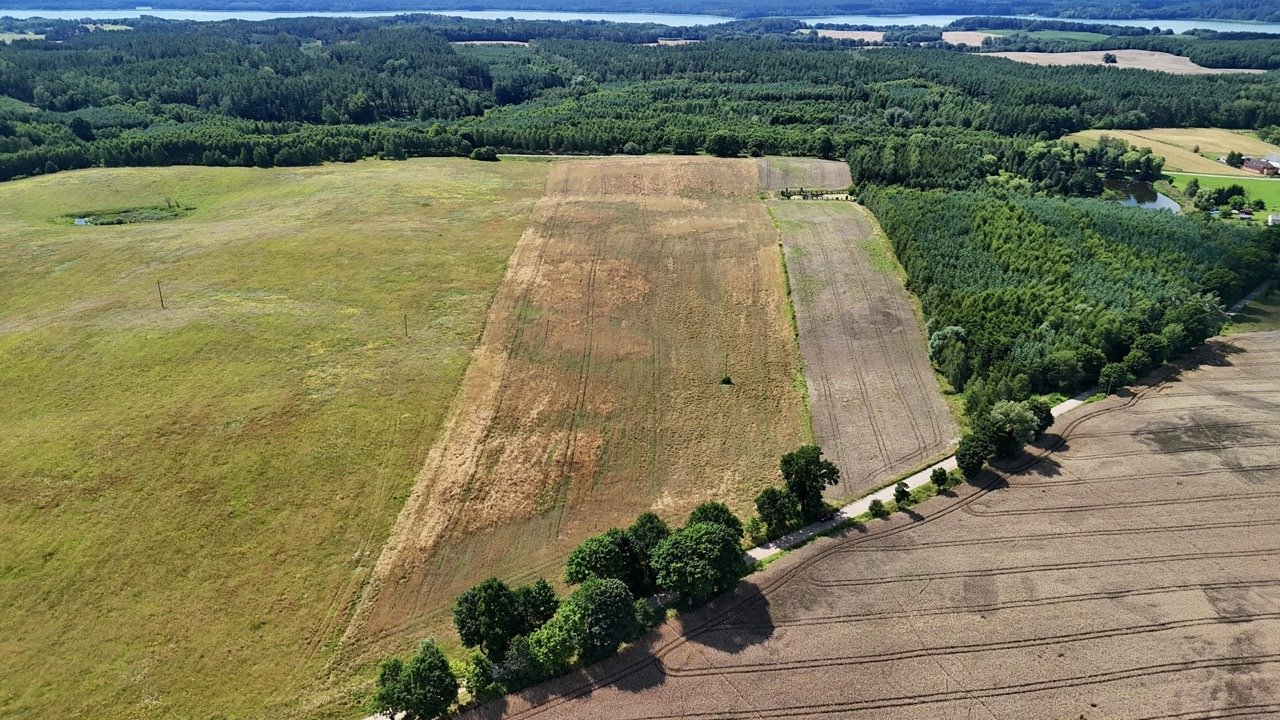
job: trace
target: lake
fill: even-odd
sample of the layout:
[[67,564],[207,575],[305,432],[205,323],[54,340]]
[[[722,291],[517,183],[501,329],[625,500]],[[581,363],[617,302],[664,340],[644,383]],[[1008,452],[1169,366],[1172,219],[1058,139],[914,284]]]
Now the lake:
[[1149,182],[1129,182],[1121,180],[1115,180],[1106,182],[1106,188],[1120,195],[1119,202],[1127,206],[1159,210],[1166,210],[1176,213],[1180,213],[1181,209],[1178,203],[1172,199],[1156,191]]
[[[144,15],[177,20],[213,21],[228,20],[261,20],[295,17],[368,17],[389,16],[418,12],[479,19],[494,19],[511,18],[537,20],[596,20],[637,23],[655,23],[673,26],[694,26],[716,24],[734,20],[723,16],[649,13],[598,13],[491,10],[475,11],[441,10],[353,12],[301,12],[158,10],[52,10],[0,8],[0,15],[19,18],[40,17],[55,19],[93,18],[97,19],[134,18]],[[1253,23],[1218,21],[1151,19],[1144,20],[1063,18],[1072,22],[1109,24],[1138,27],[1159,27],[1181,33],[1194,27],[1222,31],[1240,31],[1280,33],[1280,23]],[[888,16],[842,15],[821,17],[795,17],[804,22],[879,26],[896,25],[946,25],[966,15],[902,15]]]

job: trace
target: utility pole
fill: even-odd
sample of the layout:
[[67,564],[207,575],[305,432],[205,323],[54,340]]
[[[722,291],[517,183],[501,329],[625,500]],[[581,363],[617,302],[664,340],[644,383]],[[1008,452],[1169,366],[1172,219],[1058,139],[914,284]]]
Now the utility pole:
[[162,309],[166,309],[163,294],[161,287],[161,282],[157,279],[156,284],[161,306]]

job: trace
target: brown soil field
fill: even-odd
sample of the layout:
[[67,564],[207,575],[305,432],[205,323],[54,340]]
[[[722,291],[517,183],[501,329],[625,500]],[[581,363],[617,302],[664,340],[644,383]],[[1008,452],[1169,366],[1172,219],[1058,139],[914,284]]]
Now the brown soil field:
[[947,451],[959,432],[941,395],[927,356],[925,337],[888,242],[870,212],[853,202],[776,200],[769,205],[781,230],[812,411],[815,437],[828,457],[843,471],[841,483],[827,492],[832,500],[850,498],[878,488],[897,473],[915,468],[927,459]]
[[505,40],[476,40],[474,41],[455,41],[450,44],[463,45],[484,46],[488,45],[505,46],[528,46],[528,42],[523,41]]
[[[1112,67],[1144,69],[1179,74],[1261,73],[1266,71],[1250,69],[1206,68],[1185,57],[1160,52],[1131,49],[1118,49],[1110,52],[1116,55],[1118,62]],[[1020,62],[1050,66],[1083,65],[1103,65],[1103,51],[1082,51],[1057,53],[1043,52],[1005,52],[983,53],[988,56],[1006,58]]]
[[993,34],[973,31],[947,31],[942,33],[942,38],[944,42],[955,44],[966,44],[972,46],[981,46],[984,39],[991,37],[999,37]]
[[1280,467],[1280,333],[1270,332],[1216,341],[1183,370],[1063,416],[1037,446],[945,496],[790,554],[712,605],[678,617],[613,659],[478,710],[471,717],[643,720],[675,718],[883,718],[929,720],[948,718],[1168,720],[1275,717],[1280,711],[1280,540],[1276,469]]
[[759,182],[761,188],[768,191],[776,191],[785,189],[806,188],[826,190],[846,190],[852,182],[849,167],[846,163],[833,160],[820,160],[809,158],[781,157],[768,157],[758,160]]
[[457,594],[489,575],[520,582],[542,575],[557,581],[566,553],[587,535],[624,523],[650,508],[678,523],[697,502],[715,497],[744,512],[760,489],[778,478],[778,456],[806,440],[806,413],[797,378],[800,364],[788,319],[776,233],[759,199],[756,161],[701,158],[611,158],[555,162],[491,309],[482,339],[447,421],[390,536],[346,636],[351,658],[358,661],[409,648],[427,633],[451,640],[448,610]]

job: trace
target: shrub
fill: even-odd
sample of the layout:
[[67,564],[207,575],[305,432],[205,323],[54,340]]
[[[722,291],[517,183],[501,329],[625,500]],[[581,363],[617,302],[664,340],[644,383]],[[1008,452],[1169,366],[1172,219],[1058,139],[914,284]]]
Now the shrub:
[[935,467],[930,474],[930,482],[936,487],[939,492],[945,490],[949,483],[949,477],[946,470],[941,467]]
[[622,149],[622,153],[630,155],[640,155],[644,154],[644,148],[634,142],[627,142]]
[[890,513],[884,503],[879,499],[873,499],[870,504],[869,509],[872,516],[876,518],[884,518],[888,517]]
[[957,447],[956,456],[958,467],[966,478],[972,478],[980,472],[987,459],[994,451],[993,443],[981,433],[969,432],[962,437]]
[[499,160],[496,149],[492,147],[486,146],[473,149],[468,157],[473,160],[495,162]]
[[513,592],[517,612],[520,619],[520,626],[515,634],[527,635],[540,627],[554,615],[560,604],[554,590],[544,578],[539,578],[536,582],[530,585],[518,587]]
[[496,693],[494,678],[494,665],[483,653],[475,652],[466,661],[462,663],[457,675],[460,685],[465,688],[474,700],[481,701]]
[[757,516],[751,516],[745,525],[744,530],[747,539],[754,545],[760,545],[770,540],[768,526]]
[[769,538],[776,538],[798,528],[802,522],[799,501],[790,491],[773,487],[769,487],[762,491],[755,501],[756,508],[761,521],[767,526]]
[[1051,406],[1043,399],[1038,397],[1029,399],[1025,403],[1028,410],[1030,410],[1036,419],[1036,435],[1042,433],[1050,427],[1054,423],[1054,418]]
[[636,593],[642,593],[647,589],[645,565],[627,533],[614,527],[602,534],[587,538],[573,550],[566,561],[564,579],[567,584],[578,584],[590,579],[614,579],[621,580]]
[[910,490],[905,482],[900,481],[895,485],[894,492],[894,501],[900,508],[911,505],[911,494]]
[[489,578],[463,593],[457,600],[453,612],[454,622],[463,645],[467,647],[478,647],[491,659],[500,659],[504,657],[510,641],[521,629],[521,618],[517,608],[514,595],[506,585],[496,578]]
[[402,714],[406,720],[431,720],[445,717],[458,695],[458,682],[443,654],[433,640],[424,640],[420,646],[418,653],[406,665],[396,658],[382,663],[377,683],[378,687],[374,701],[377,712],[391,716]]
[[1099,383],[1103,386],[1105,394],[1110,394],[1115,390],[1133,381],[1133,375],[1123,363],[1109,363],[1102,367],[1099,373]]

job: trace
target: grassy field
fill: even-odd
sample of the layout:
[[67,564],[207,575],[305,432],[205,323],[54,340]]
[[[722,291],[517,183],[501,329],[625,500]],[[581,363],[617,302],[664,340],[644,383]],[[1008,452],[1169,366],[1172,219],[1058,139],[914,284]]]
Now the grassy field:
[[[0,716],[7,718],[213,718],[293,716],[325,688],[335,642],[455,394],[509,256],[544,185],[547,162],[477,163],[453,159],[355,163],[302,169],[158,168],[71,172],[0,185],[0,429]],[[63,216],[84,211],[163,205],[168,198],[196,209],[181,219],[106,227],[75,227]]]
[[1184,189],[1190,179],[1197,178],[1201,189],[1216,189],[1232,185],[1239,185],[1243,187],[1249,200],[1260,198],[1265,202],[1268,209],[1255,213],[1255,223],[1265,224],[1268,214],[1280,212],[1280,179],[1255,176],[1251,177],[1224,177],[1175,173],[1167,173],[1176,188]]
[[44,35],[25,33],[0,32],[0,43],[10,43],[16,41],[44,40]]
[[1254,332],[1268,331],[1280,329],[1280,288],[1273,287],[1268,293],[1256,298],[1233,317],[1223,334],[1228,336]]
[[1159,128],[1139,131],[1111,130],[1085,130],[1065,137],[1085,145],[1096,143],[1097,138],[1104,135],[1122,139],[1137,147],[1148,147],[1165,158],[1165,170],[1195,173],[1224,174],[1258,178],[1257,174],[1221,163],[1216,160],[1233,150],[1248,155],[1262,156],[1272,153],[1280,153],[1280,147],[1265,142],[1246,132],[1214,128]]
[[523,583],[541,574],[556,582],[568,551],[588,535],[629,522],[639,513],[651,509],[678,523],[702,499],[719,498],[738,511],[748,511],[757,491],[778,478],[778,458],[806,439],[807,423],[794,338],[787,315],[777,234],[762,203],[755,161],[702,158],[614,158],[556,162],[489,316],[476,360],[468,371],[445,433],[435,447],[375,569],[375,576],[348,635],[353,663],[404,651],[426,634],[456,643],[448,612],[457,594],[490,574]]

